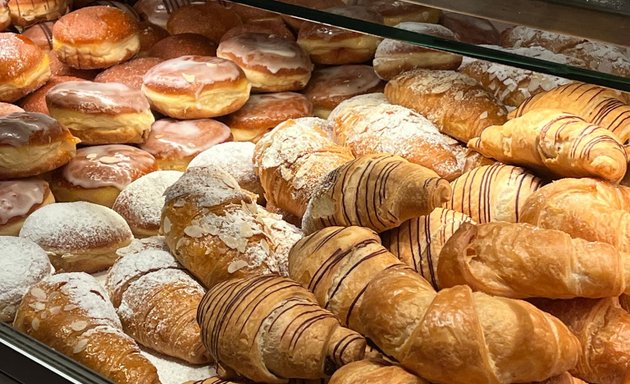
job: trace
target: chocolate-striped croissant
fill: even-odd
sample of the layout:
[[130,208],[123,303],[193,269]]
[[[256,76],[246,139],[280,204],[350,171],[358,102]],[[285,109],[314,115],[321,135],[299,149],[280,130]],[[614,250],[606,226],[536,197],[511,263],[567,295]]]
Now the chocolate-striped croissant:
[[207,349],[220,366],[219,371],[227,380],[238,375],[254,381],[268,383],[287,383],[289,378],[316,379],[330,375],[338,367],[363,358],[366,345],[365,339],[359,334],[341,326],[333,314],[319,307],[314,296],[296,282],[286,278],[271,276],[259,276],[243,279],[236,279],[218,284],[207,292],[199,306],[197,319],[202,329],[202,340]]
[[347,226],[356,225],[370,228],[378,232],[396,227],[407,219],[430,213],[435,208],[449,200],[451,196],[451,189],[447,180],[441,178],[430,169],[409,162],[398,156],[378,154],[362,156],[332,171],[324,180],[312,196],[303,219],[302,228],[307,234],[328,226]]
[[363,384],[367,383],[374,384],[428,384],[425,380],[408,372],[399,366],[386,361],[374,359],[367,359],[351,363],[339,369],[331,378],[329,384]]

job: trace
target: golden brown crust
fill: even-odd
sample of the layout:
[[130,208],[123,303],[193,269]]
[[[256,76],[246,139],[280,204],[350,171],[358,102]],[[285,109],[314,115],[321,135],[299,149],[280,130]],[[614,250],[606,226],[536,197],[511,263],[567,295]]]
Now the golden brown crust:
[[4,53],[0,57],[0,85],[4,86],[0,94],[0,101],[7,102],[13,102],[43,85],[50,77],[49,59],[45,52],[40,49],[36,44],[26,37],[13,33],[0,33],[0,51]]
[[81,81],[84,79],[71,76],[57,76],[53,75],[47,83],[39,89],[23,98],[20,102],[25,111],[41,113],[49,115],[48,108],[46,102],[46,95],[50,89],[59,84],[68,81]]
[[387,362],[383,360],[370,359],[372,360],[362,360],[348,364],[336,371],[330,379],[329,384],[362,384],[366,383],[375,384],[426,384],[426,381],[408,372],[399,366]]
[[[276,37],[283,38],[288,40],[295,41],[295,37],[291,31],[282,20],[281,18],[276,17],[250,20],[241,26],[237,26],[225,32],[225,34],[221,37],[221,41],[229,39],[243,33],[263,33],[270,37]],[[253,10],[256,8],[248,8]]]
[[148,51],[147,56],[159,58],[165,60],[191,55],[198,56],[215,56],[217,45],[205,36],[199,34],[189,33],[183,33],[174,35],[167,36],[155,43]]
[[44,21],[49,21],[57,19],[69,11],[72,2],[67,0],[8,0],[7,4],[10,12],[13,25],[19,26],[23,28]]
[[226,8],[217,3],[208,3],[204,4],[195,4],[184,6],[172,12],[168,20],[167,27],[168,31],[172,34],[189,33],[194,33],[203,35],[215,43],[219,43],[223,34],[232,28],[242,24],[241,18],[234,10]]
[[463,14],[451,12],[444,12],[440,18],[440,23],[457,34],[460,41],[472,44],[485,44],[498,45],[500,41],[500,34],[494,25],[487,20]]
[[147,21],[143,21],[139,23],[139,28],[140,50],[137,55],[137,57],[141,57],[150,56],[148,53],[156,43],[165,38],[169,36],[169,33],[163,28],[153,24]]
[[48,51],[52,50],[52,30],[54,23],[52,22],[43,22],[32,26],[22,32],[22,35],[27,37],[43,50]]
[[143,82],[143,77],[146,72],[156,65],[163,61],[162,59],[153,57],[149,57],[145,58],[137,58],[124,63],[113,66],[103,71],[96,76],[94,80],[96,82],[110,83],[112,82],[124,84],[130,88],[140,90]]
[[54,25],[53,29],[54,39],[62,44],[70,44],[79,46],[82,44],[89,44],[114,43],[124,41],[139,33],[139,27],[135,19],[127,13],[117,8],[106,6],[91,6],[76,10],[60,18]]

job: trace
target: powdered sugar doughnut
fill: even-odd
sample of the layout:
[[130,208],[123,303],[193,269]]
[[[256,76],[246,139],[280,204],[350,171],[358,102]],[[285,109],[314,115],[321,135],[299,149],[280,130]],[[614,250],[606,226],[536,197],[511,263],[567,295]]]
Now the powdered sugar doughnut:
[[109,268],[117,258],[116,250],[129,244],[133,238],[132,232],[123,218],[116,212],[103,206],[86,202],[50,204],[36,211],[27,218],[20,232],[20,237],[34,241],[47,252],[53,265],[60,271],[81,271],[91,273]]

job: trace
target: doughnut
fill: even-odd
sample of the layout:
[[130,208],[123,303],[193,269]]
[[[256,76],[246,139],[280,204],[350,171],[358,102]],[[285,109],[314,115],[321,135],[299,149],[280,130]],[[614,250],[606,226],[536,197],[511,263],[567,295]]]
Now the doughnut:
[[160,225],[161,213],[165,200],[163,195],[167,188],[173,184],[180,178],[183,173],[178,171],[164,170],[150,173],[134,181],[122,190],[111,208],[120,214],[128,223],[133,233],[137,237],[157,236]]
[[0,280],[2,283],[0,293],[0,322],[9,323],[13,321],[18,307],[24,295],[32,285],[51,275],[54,271],[47,254],[40,246],[29,240],[17,237],[9,236],[0,236],[0,271]]
[[55,118],[85,144],[141,143],[145,141],[154,119],[148,102],[140,90],[136,90],[119,83],[101,83],[85,81],[66,81],[51,88],[46,95],[46,101],[50,115]]
[[[282,0],[282,2],[288,3],[304,7],[313,9],[322,10],[334,7],[344,6],[346,4],[341,0]],[[295,30],[298,31],[304,23],[308,23],[304,21],[304,20],[285,15],[281,15],[282,19],[291,27]]]
[[242,4],[236,3],[226,3],[225,6],[230,9],[236,12],[239,16],[243,22],[258,21],[258,20],[269,19],[282,20],[280,15],[272,12],[250,6]]
[[134,8],[140,16],[142,20],[145,20],[162,28],[166,28],[167,22],[172,12],[181,7],[193,3],[205,3],[205,1],[175,0],[139,0],[134,4]]
[[44,51],[52,51],[52,30],[54,23],[52,22],[43,22],[34,25],[28,28],[21,33],[24,36],[28,38]]
[[11,23],[11,19],[9,10],[8,5],[5,0],[1,0],[3,1],[0,1],[0,32],[4,31],[5,30],[10,27]]
[[141,19],[139,13],[130,5],[122,2],[106,0],[97,0],[89,3],[85,6],[107,6],[117,8],[125,12],[134,18],[135,20],[140,21]]
[[234,112],[244,105],[249,97],[251,86],[244,73],[236,64],[228,60],[214,57],[194,56],[184,56],[179,58],[168,60],[157,65],[145,74],[142,91],[149,100],[154,109],[167,116],[179,119],[190,119],[207,118],[225,115]]
[[0,102],[0,116],[5,116],[12,113],[19,112],[24,112],[24,109],[23,109],[16,105],[8,103]]
[[93,80],[94,78],[99,72],[98,70],[86,70],[78,69],[71,67],[66,64],[61,62],[54,51],[49,51],[48,54],[50,62],[50,68],[52,76],[70,76],[80,78],[86,80]]
[[112,144],[81,148],[77,151],[77,155],[63,168],[55,172],[50,186],[57,201],[87,201],[106,206],[111,207],[119,193],[133,181],[147,174],[157,170],[157,163],[151,154],[138,148],[127,145],[120,145]]
[[44,21],[50,21],[58,19],[69,11],[72,1],[70,0],[8,0],[8,5],[13,25],[19,27],[24,28],[38,23]]
[[318,117],[326,119],[332,110],[339,104],[345,100],[359,95],[377,92],[382,92],[384,88],[384,84],[378,77],[371,66],[365,65],[346,65],[319,69],[313,72],[313,77],[304,91],[305,96],[310,100],[313,105],[314,115]]
[[127,13],[117,8],[106,6],[92,6],[76,10],[60,18],[53,26],[53,48],[61,62],[79,69],[94,69],[105,68],[127,60],[133,56],[140,50],[139,29],[138,22]]
[[440,24],[441,24],[455,33],[460,41],[471,44],[485,44],[498,45],[500,42],[500,34],[493,24],[487,20],[467,15],[450,12],[444,12],[441,17]]
[[311,103],[306,96],[298,93],[288,92],[275,93],[252,95],[246,104],[239,110],[223,118],[223,120],[230,128],[235,141],[245,141],[256,142],[266,133],[277,125],[289,119],[311,116],[313,108]]
[[0,181],[0,236],[17,236],[26,218],[34,211],[48,204],[54,203],[55,200],[47,182],[39,179],[20,179],[16,180]]
[[40,113],[19,112],[0,117],[0,181],[15,178],[22,178],[42,174],[62,166],[75,156],[77,139],[71,135],[69,131],[52,118]]
[[313,67],[308,54],[295,42],[279,37],[272,37],[259,33],[243,33],[220,43],[217,49],[217,56],[235,62],[245,73],[252,86],[252,91],[265,92],[277,92],[297,90],[303,89],[309,81]]
[[219,43],[221,38],[229,29],[242,24],[241,19],[235,11],[216,3],[209,3],[205,4],[194,4],[181,7],[175,10],[168,19],[167,25],[167,29],[171,34],[192,33],[203,35],[215,43]]
[[183,56],[195,55],[198,56],[216,56],[216,44],[203,35],[191,33],[183,33],[181,34],[168,36],[153,45],[153,47],[148,51],[147,56],[160,58],[164,60],[176,58]]
[[46,251],[52,264],[58,272],[73,272],[80,271],[90,273],[101,271],[111,267],[117,258],[116,250],[130,244],[133,239],[133,235],[128,225],[120,215],[109,208],[94,203],[82,202],[60,203],[50,204],[36,211],[26,219],[20,233],[20,237],[34,242]]
[[[374,69],[378,76],[385,80],[389,80],[398,75],[404,72],[420,68],[429,69],[444,70],[457,69],[460,65],[462,61],[462,56],[458,55],[431,49],[393,39],[385,39],[378,45],[373,62]],[[412,22],[404,22],[394,26],[397,28],[451,40],[457,40],[456,35],[446,27],[437,24],[433,24]]]
[[232,140],[232,135],[229,127],[218,121],[209,119],[186,120],[182,121],[170,119],[162,119],[155,122],[147,141],[139,147],[151,154],[156,158],[159,170],[177,170],[184,171],[189,163],[196,155],[217,144]]
[[50,89],[59,84],[69,81],[83,81],[83,79],[70,76],[52,76],[46,84],[34,92],[21,99],[20,104],[25,111],[42,113],[49,115],[48,108],[46,102],[46,95]]
[[270,19],[252,20],[240,26],[237,26],[229,30],[222,36],[221,41],[229,39],[243,33],[263,33],[270,37],[278,37],[290,40],[295,41],[295,36],[280,18],[274,18]]
[[0,33],[0,102],[13,102],[44,85],[51,75],[48,55],[33,42],[26,37],[13,33]]
[[96,76],[94,80],[96,82],[109,83],[122,83],[128,87],[139,91],[141,88],[144,74],[154,66],[163,61],[162,59],[152,57],[134,59],[127,62],[116,65],[105,70]]
[[[362,63],[372,59],[381,38],[375,36],[359,33],[321,24],[308,23],[302,25],[298,34],[297,43],[310,54],[311,59],[315,64],[337,65]],[[326,9],[327,12],[381,24],[383,23],[383,17],[376,12],[360,6],[345,6]]]
[[156,43],[165,38],[169,36],[169,33],[163,28],[145,21],[138,24],[139,26],[140,50],[136,56],[137,57],[146,57],[151,49]]
[[364,5],[377,12],[383,16],[384,24],[388,26],[394,26],[402,22],[437,23],[440,18],[441,10],[402,1],[394,0],[395,1],[387,0],[364,0],[359,2],[360,5]]

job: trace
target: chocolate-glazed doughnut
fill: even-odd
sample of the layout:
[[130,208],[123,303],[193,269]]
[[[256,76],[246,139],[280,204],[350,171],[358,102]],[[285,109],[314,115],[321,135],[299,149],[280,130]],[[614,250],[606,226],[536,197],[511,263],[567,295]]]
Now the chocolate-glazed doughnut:
[[22,179],[16,180],[0,181],[0,236],[17,236],[26,218],[33,212],[43,206],[56,202],[47,182],[39,179]]
[[14,102],[45,84],[51,75],[48,55],[42,50],[32,41],[26,37],[13,33],[0,33],[0,102]]

